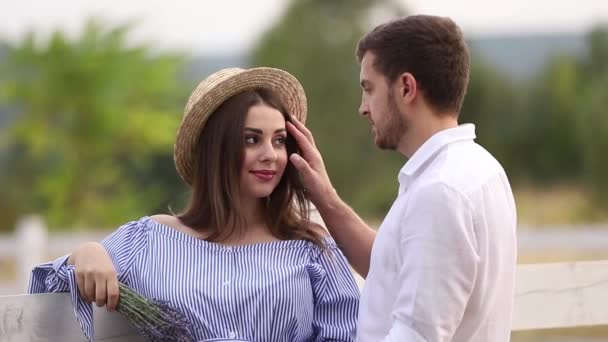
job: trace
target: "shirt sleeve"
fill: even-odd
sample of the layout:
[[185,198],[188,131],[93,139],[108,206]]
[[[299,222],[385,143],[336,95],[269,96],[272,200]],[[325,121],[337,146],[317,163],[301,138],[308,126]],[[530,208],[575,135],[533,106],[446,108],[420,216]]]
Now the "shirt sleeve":
[[471,208],[465,196],[442,184],[431,184],[417,191],[413,202],[408,205],[401,223],[400,248],[400,262],[401,268],[396,281],[401,285],[392,314],[393,323],[390,332],[382,341],[447,342],[451,341],[462,320],[475,283],[479,258]]
[[[55,292],[69,292],[75,315],[87,338],[92,341],[94,335],[92,309],[92,305],[84,300],[79,294],[76,279],[74,265],[67,265],[67,261],[70,255],[68,254],[53,261],[36,266],[32,271],[28,291],[31,294]],[[132,221],[120,227],[101,242],[104,247],[108,252],[117,271],[119,282],[124,280],[137,251],[142,250],[146,240],[144,236],[144,224],[140,221]]]
[[356,325],[360,293],[345,257],[332,239],[328,237],[327,250],[322,251],[316,247],[309,270],[315,303],[313,317],[313,327],[315,331],[315,341],[355,341]]

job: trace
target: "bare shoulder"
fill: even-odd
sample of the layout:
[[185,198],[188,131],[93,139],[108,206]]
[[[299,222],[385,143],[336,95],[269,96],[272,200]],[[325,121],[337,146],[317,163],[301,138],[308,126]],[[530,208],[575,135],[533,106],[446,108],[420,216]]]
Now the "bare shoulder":
[[176,217],[172,215],[162,214],[156,214],[158,215],[154,215],[150,216],[151,219],[163,225],[165,225],[171,227],[175,229],[182,230],[180,229],[183,225],[180,220]]
[[309,227],[312,231],[320,236],[325,237],[329,237],[330,235],[326,228],[316,223],[312,222],[311,222]]
[[200,232],[187,226],[179,219],[176,216],[163,214],[159,214],[157,215],[150,216],[151,219],[163,225],[183,233],[187,234],[196,238],[202,239],[206,238],[206,234]]

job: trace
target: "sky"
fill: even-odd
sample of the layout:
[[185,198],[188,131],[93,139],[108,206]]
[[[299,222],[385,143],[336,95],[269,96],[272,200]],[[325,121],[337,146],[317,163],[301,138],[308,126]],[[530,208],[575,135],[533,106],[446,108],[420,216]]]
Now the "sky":
[[[73,37],[80,31],[86,18],[93,15],[100,16],[113,24],[135,19],[137,24],[133,39],[144,39],[152,42],[163,48],[173,49],[196,54],[219,54],[245,52],[279,18],[288,4],[288,0],[222,0],[218,1],[200,0],[60,0],[53,1],[36,0],[0,0],[0,38],[11,40],[19,39],[26,31],[33,30],[43,35],[58,27]],[[562,32],[583,32],[598,21],[608,22],[608,0],[412,0],[402,0],[403,5],[409,12],[449,16],[458,23],[469,37],[493,35]]]

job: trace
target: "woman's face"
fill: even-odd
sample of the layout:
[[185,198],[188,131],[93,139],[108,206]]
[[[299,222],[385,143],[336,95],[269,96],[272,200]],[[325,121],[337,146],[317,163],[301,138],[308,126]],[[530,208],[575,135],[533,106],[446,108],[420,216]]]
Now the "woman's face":
[[285,119],[280,111],[265,104],[259,104],[251,107],[246,115],[243,134],[245,142],[240,184],[241,193],[242,197],[257,198],[268,197],[274,190],[280,181],[286,168],[288,158],[286,147],[287,136]]

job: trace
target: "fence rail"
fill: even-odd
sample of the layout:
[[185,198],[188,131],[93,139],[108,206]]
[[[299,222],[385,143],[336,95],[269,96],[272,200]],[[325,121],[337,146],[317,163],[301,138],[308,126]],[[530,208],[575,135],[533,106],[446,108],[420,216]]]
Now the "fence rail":
[[[68,253],[81,243],[87,241],[99,241],[108,233],[98,232],[77,232],[49,234],[43,221],[38,216],[30,216],[22,219],[17,225],[14,235],[0,235],[0,267],[4,259],[16,263],[17,277],[11,284],[3,283],[0,276],[0,295],[24,293],[29,276],[29,271],[34,265]],[[530,228],[525,226],[520,226],[518,233],[518,253],[523,256],[530,252],[541,252],[552,253],[584,250],[586,254],[595,256],[591,259],[608,259],[608,224],[596,225],[554,226]],[[313,215],[315,220],[321,219]]]
[[[608,300],[608,259],[603,261],[545,264],[518,265],[512,331],[554,328],[581,327],[597,325],[608,325],[608,310],[604,307]],[[0,342],[17,341],[29,342],[48,341],[84,341],[84,336],[74,316],[68,293],[59,294],[0,296]],[[115,312],[108,312],[94,306],[94,319],[96,340],[118,342],[143,341],[137,333],[121,315]]]

